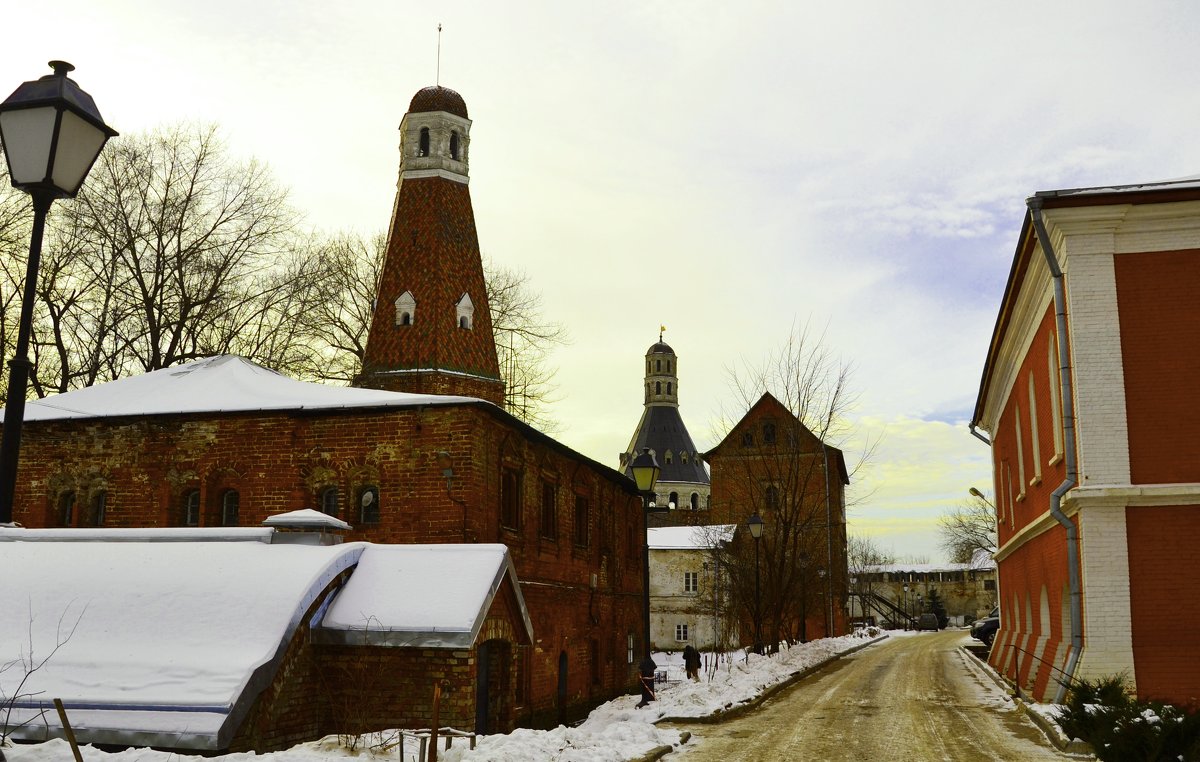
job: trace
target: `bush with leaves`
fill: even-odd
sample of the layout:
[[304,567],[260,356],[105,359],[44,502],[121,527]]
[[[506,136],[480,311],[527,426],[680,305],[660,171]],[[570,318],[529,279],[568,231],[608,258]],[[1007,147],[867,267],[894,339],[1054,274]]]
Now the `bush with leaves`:
[[1128,692],[1125,676],[1119,675],[1074,683],[1068,693],[1066,704],[1056,719],[1058,725],[1068,737],[1078,738],[1091,744],[1098,758],[1105,761],[1200,760],[1200,714],[1164,702],[1139,700]]

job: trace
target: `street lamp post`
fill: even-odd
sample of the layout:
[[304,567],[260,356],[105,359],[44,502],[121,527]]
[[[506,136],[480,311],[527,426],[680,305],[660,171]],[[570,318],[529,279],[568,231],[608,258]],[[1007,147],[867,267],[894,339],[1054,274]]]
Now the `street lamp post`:
[[923,596],[921,593],[917,593],[916,598],[916,612],[917,617],[924,613],[923,602]]
[[[644,542],[643,563],[644,596],[643,607],[643,635],[644,639],[643,658],[639,665],[639,669],[643,683],[643,703],[653,699],[652,683],[656,666],[651,655],[650,596],[650,579],[648,523],[648,517],[651,511],[656,509],[654,489],[660,473],[660,467],[648,446],[630,463],[630,469],[643,499],[643,538]],[[649,685],[645,682],[648,678],[651,682]]]
[[827,576],[827,569],[821,568],[817,571],[822,584],[822,604],[823,626],[823,637],[830,637],[829,629],[830,625],[830,619],[828,615],[828,608],[826,604],[827,592],[824,583]]
[[11,361],[0,453],[0,525],[13,521],[13,502],[30,366],[28,351],[38,270],[46,217],[53,200],[75,196],[107,140],[118,134],[105,124],[92,98],[67,76],[75,67],[63,61],[50,61],[54,73],[22,84],[0,105],[0,139],[7,162],[12,186],[31,195],[34,217],[14,356]]
[[[859,614],[860,623],[865,624],[865,610],[863,604],[862,597],[857,585],[858,581],[858,577],[851,577],[850,580],[851,592],[850,599],[852,603],[856,594],[858,596]],[[853,619],[853,602],[850,607],[851,611],[851,616]]]
[[904,597],[903,602],[904,628],[907,632],[909,628],[908,599],[909,586],[906,582],[903,586]]
[[764,523],[762,518],[755,512],[748,521],[748,527],[754,541],[755,555],[755,644],[754,649],[757,654],[762,654],[761,618],[761,605],[759,563],[759,541],[762,535]]

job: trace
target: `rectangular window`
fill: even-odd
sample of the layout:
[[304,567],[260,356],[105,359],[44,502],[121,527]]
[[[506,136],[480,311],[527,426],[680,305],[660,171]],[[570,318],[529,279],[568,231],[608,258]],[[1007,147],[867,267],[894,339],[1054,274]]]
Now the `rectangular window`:
[[540,530],[541,537],[545,539],[556,540],[558,535],[557,524],[557,486],[549,481],[542,481],[542,490]]
[[771,444],[775,442],[776,438],[776,430],[774,422],[766,422],[763,426],[763,442],[767,444]]
[[511,529],[519,529],[521,516],[521,474],[513,469],[504,469],[501,476],[501,509],[500,522],[503,527]]
[[983,580],[983,589],[986,591],[996,591],[996,580],[989,578]]
[[627,635],[627,664],[634,664],[635,648],[635,636],[631,633]]
[[582,495],[575,495],[574,520],[574,545],[581,547],[587,547],[589,544],[590,516],[590,506],[588,498]]
[[689,640],[689,624],[677,624],[675,629],[676,633],[675,637],[676,641],[685,642]]
[[694,593],[698,592],[698,572],[684,572],[684,593]]

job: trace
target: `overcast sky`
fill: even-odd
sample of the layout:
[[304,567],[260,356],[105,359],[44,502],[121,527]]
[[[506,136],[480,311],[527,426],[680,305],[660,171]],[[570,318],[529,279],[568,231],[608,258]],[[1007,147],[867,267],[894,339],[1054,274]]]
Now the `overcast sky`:
[[67,59],[109,123],[125,134],[189,120],[218,123],[234,154],[266,161],[313,228],[373,233],[387,228],[397,178],[399,123],[414,92],[436,80],[437,23],[443,23],[440,83],[463,94],[472,119],[471,190],[482,249],[497,262],[529,272],[550,316],[568,325],[573,343],[557,353],[562,441],[614,467],[641,414],[642,357],[662,323],[681,363],[681,411],[699,448],[714,445],[712,423],[729,399],[727,367],[763,359],[799,323],[823,328],[828,346],[853,367],[861,432],[883,437],[872,463],[854,484],[851,531],[872,536],[899,555],[941,558],[935,519],[975,486],[992,492],[987,450],[966,429],[1026,199],[1035,190],[1164,179],[1200,173],[1200,58],[1194,50],[1200,7],[1188,2],[913,2],[402,2],[57,0],[8,4],[0,62],[4,91],[46,72],[50,58]]

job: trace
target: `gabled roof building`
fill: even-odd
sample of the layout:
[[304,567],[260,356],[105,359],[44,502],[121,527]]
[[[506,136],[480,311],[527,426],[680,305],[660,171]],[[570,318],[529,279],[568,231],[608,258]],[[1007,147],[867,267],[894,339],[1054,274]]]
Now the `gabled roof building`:
[[1193,658],[1200,632],[1200,612],[1178,603],[1193,599],[1192,582],[1200,539],[1200,410],[1194,394],[1200,383],[1200,312],[1195,307],[1200,281],[1200,179],[1040,192],[1029,198],[1005,291],[987,353],[972,422],[991,446],[997,515],[1000,629],[990,656],[991,663],[1036,698],[1061,699],[1067,680],[1124,674],[1142,697],[1193,705],[1200,699],[1200,662]]

